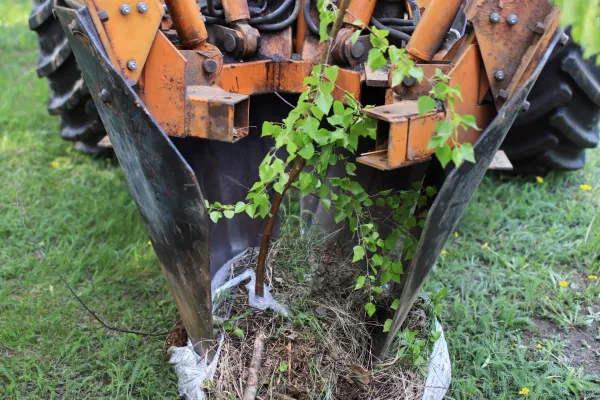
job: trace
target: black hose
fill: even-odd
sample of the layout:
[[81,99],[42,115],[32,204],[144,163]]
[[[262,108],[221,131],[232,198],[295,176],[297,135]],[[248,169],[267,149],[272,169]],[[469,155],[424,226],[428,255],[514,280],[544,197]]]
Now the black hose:
[[398,18],[381,18],[377,20],[382,24],[387,25],[408,26],[414,26],[413,20],[402,19]]
[[259,25],[255,27],[260,31],[269,32],[273,32],[282,30],[290,26],[297,18],[300,12],[301,6],[301,0],[295,0],[294,8],[291,14],[283,21],[273,24]]
[[207,25],[217,24],[220,25],[225,25],[226,23],[226,21],[225,20],[221,18],[213,17],[207,15],[203,15],[204,20]]
[[305,20],[309,31],[314,35],[318,36],[320,35],[319,31],[319,27],[316,25],[312,19],[310,14],[311,0],[305,0],[304,5],[304,9],[303,11]]
[[416,1],[417,0],[409,0],[407,1],[411,9],[414,25],[417,26],[420,21],[421,17],[421,15],[419,7]]
[[215,17],[220,17],[224,16],[224,11],[215,9],[214,6],[213,0],[207,0],[207,12],[210,16]]
[[261,3],[263,3],[262,7],[250,7],[249,5],[249,9],[250,15],[251,17],[255,17],[263,13],[266,9],[268,5],[267,1],[265,0]]
[[252,25],[264,24],[264,23],[273,21],[285,13],[290,6],[294,0],[284,0],[284,2],[275,10],[268,14],[264,16],[249,19],[249,24]]
[[388,26],[384,25],[381,23],[376,19],[372,17],[371,20],[371,24],[378,28],[379,29],[381,29],[389,31],[389,37],[394,39],[406,41],[408,42],[411,38],[411,36],[406,33],[393,29],[389,28]]
[[416,28],[417,27],[411,26],[398,26],[391,24],[389,25],[384,25],[389,29],[393,29],[398,31],[403,32],[410,34],[414,32]]

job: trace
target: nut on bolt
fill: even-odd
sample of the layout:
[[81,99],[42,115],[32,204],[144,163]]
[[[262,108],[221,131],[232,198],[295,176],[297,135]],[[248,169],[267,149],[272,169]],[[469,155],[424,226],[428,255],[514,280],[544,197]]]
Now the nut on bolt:
[[523,112],[527,112],[529,109],[531,105],[532,104],[528,101],[525,101],[522,106],[521,111]]
[[500,14],[496,12],[492,12],[494,13],[491,13],[489,18],[490,22],[495,23],[499,23],[501,19]]
[[510,14],[507,18],[507,23],[510,25],[516,25],[518,22],[518,16],[515,14]]
[[121,4],[119,8],[120,13],[123,15],[127,15],[131,13],[131,7],[127,4]]
[[495,75],[494,74],[496,80],[501,81],[505,79],[505,75],[504,71],[500,70],[496,72]]
[[539,21],[536,25],[536,26],[534,29],[534,33],[536,33],[538,35],[542,35],[544,34],[546,30],[546,26],[544,23],[540,22]]
[[103,103],[105,103],[109,101],[109,93],[106,89],[102,89],[99,94],[99,97]]
[[501,88],[497,96],[497,98],[498,100],[503,102],[507,100],[509,96],[509,94],[506,90],[502,89]]
[[133,71],[137,69],[137,62],[134,60],[129,60],[126,65],[129,70]]
[[215,60],[208,58],[203,61],[203,67],[204,71],[208,73],[212,73],[216,72],[217,68],[217,63]]
[[147,12],[149,8],[147,3],[143,2],[139,2],[136,7],[136,8],[139,13],[145,13]]

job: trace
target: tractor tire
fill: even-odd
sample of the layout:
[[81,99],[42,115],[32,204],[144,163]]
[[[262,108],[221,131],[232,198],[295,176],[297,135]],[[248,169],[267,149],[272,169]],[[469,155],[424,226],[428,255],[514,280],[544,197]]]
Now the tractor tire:
[[36,32],[38,37],[39,57],[36,70],[39,77],[47,79],[49,90],[48,110],[50,114],[60,116],[60,136],[65,140],[73,142],[73,146],[76,150],[90,154],[100,154],[106,152],[105,148],[97,146],[98,142],[106,135],[105,131],[87,87],[80,72],[74,56],[59,21],[53,14],[53,0],[34,0],[32,11],[29,18],[29,28]]
[[585,167],[585,149],[597,147],[599,140],[600,100],[600,68],[596,64],[595,57],[584,61],[581,48],[565,35],[563,39],[564,44],[559,44],[528,97],[529,109],[522,112],[509,132],[504,143],[503,148],[517,173],[544,174],[552,170],[571,171]]

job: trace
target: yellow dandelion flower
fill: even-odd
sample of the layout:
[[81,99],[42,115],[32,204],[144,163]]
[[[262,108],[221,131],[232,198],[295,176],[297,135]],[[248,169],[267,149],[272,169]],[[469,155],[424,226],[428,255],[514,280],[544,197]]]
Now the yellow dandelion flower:
[[57,161],[53,161],[51,164],[51,165],[53,168],[57,168],[59,167],[59,163]]
[[524,395],[526,396],[530,392],[529,388],[525,387],[523,387],[519,392],[520,395]]
[[539,176],[536,177],[537,182],[541,183],[545,182],[544,181],[543,177]]
[[147,245],[151,245],[152,244],[150,240],[147,242]]
[[594,275],[588,275],[588,279],[593,280],[597,280],[598,278],[598,276]]
[[455,232],[454,235],[455,238],[458,238],[459,236],[458,232]]
[[542,347],[542,345],[538,343],[538,344],[535,345],[536,349],[541,349]]
[[568,282],[563,280],[564,281],[560,281],[559,284],[559,286],[564,287],[568,287],[569,285],[569,283]]
[[487,249],[488,247],[488,243],[486,242],[480,247],[483,249]]
[[586,184],[582,184],[581,186],[580,184],[580,188],[581,190],[590,191],[592,189],[590,185]]
[[441,255],[446,255],[447,253],[447,252],[444,248],[441,252]]

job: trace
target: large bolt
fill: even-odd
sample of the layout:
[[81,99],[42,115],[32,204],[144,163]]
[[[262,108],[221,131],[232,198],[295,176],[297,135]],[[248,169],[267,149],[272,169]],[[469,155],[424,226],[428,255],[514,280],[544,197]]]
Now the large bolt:
[[491,13],[489,18],[490,22],[495,23],[499,23],[501,19],[500,14],[496,12],[492,12],[494,13]]
[[525,101],[522,106],[521,111],[523,112],[527,112],[529,109],[531,105],[532,104],[528,101]]
[[203,67],[204,71],[208,73],[212,73],[216,72],[218,63],[214,60],[209,58],[203,61]]
[[131,13],[131,7],[127,4],[121,4],[119,8],[120,13],[123,15],[127,15]]
[[503,81],[505,79],[505,75],[504,71],[500,70],[496,72],[494,76],[495,76],[495,79],[499,81]]
[[364,55],[365,51],[365,47],[363,43],[359,41],[356,41],[351,47],[350,51],[353,58],[358,59],[362,57]]
[[503,102],[507,100],[509,96],[509,93],[505,90],[504,89],[500,89],[499,94],[498,92],[497,99],[502,102]]
[[105,22],[109,20],[109,18],[108,13],[104,10],[99,10],[97,14],[99,19],[101,22]]
[[237,40],[235,35],[231,33],[229,33],[224,36],[223,41],[224,48],[226,51],[230,53],[235,51],[237,47]]
[[534,29],[534,33],[536,33],[538,35],[542,35],[544,34],[546,30],[546,26],[544,23],[540,22],[539,21],[536,25],[536,26]]
[[507,18],[507,23],[512,26],[512,25],[516,25],[518,22],[518,16],[514,14],[510,14]]
[[144,2],[139,2],[136,7],[137,11],[140,13],[146,13],[148,10],[149,9],[147,4]]
[[126,65],[129,70],[133,71],[137,69],[137,62],[134,60],[129,60]]
[[99,97],[103,103],[107,103],[109,100],[109,93],[106,89],[102,89],[99,94]]
[[407,87],[411,87],[412,86],[416,83],[416,79],[414,77],[408,76],[403,79],[403,85]]
[[560,41],[561,45],[565,46],[566,45],[567,45],[570,39],[569,35],[563,32],[561,36]]

